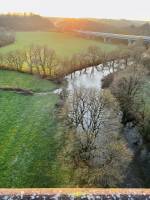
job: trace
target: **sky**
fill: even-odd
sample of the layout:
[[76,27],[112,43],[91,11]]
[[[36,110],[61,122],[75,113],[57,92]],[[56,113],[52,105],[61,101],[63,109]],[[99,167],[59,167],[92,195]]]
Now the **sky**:
[[86,17],[93,18],[102,18],[123,19],[146,20],[150,20],[150,0],[0,0],[0,13],[15,12],[31,12],[39,14],[44,16],[63,17],[71,17],[82,18]]

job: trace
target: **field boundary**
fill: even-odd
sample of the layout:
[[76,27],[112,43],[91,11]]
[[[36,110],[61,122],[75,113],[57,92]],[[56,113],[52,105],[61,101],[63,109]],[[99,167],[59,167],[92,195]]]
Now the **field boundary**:
[[10,91],[15,92],[20,94],[29,95],[33,95],[34,94],[33,91],[21,88],[15,88],[11,87],[13,88],[9,87],[0,87],[0,90],[5,91]]

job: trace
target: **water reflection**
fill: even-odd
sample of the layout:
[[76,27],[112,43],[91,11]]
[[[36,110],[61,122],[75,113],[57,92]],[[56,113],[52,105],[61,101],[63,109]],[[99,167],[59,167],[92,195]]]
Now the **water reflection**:
[[104,76],[108,75],[111,72],[107,69],[103,70],[98,70],[100,69],[100,65],[98,69],[98,67],[91,67],[86,69],[86,70],[84,69],[80,71],[77,71],[73,74],[67,76],[66,78],[68,82],[68,91],[73,91],[73,88],[78,88],[82,87],[87,88],[92,88],[100,90],[101,88],[102,83],[101,82]]

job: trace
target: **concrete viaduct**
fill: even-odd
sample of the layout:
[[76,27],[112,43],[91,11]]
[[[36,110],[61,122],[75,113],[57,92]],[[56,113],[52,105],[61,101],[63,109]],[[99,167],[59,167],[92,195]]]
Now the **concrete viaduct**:
[[150,43],[150,36],[144,36],[130,35],[118,34],[110,33],[100,32],[84,31],[75,31],[77,32],[81,35],[91,37],[89,36],[93,37],[91,36],[96,37],[100,37],[104,39],[104,42],[111,42],[111,40],[116,39],[122,41],[120,40],[125,41],[129,42],[128,43],[128,45],[133,43],[138,40],[141,40],[139,39],[143,40],[144,43]]

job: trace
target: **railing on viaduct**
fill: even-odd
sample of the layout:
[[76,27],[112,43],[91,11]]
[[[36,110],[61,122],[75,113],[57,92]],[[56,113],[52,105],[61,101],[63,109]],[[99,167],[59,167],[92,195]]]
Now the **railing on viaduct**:
[[0,199],[3,200],[27,200],[31,199],[48,200],[95,200],[149,200],[150,198],[150,189],[90,189],[86,188],[86,189],[73,188],[69,189],[69,188],[64,189],[58,188],[54,189],[50,188],[52,189],[0,189]]

